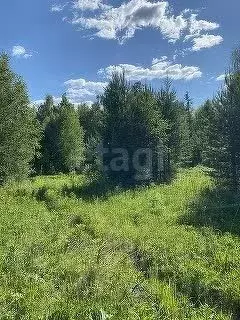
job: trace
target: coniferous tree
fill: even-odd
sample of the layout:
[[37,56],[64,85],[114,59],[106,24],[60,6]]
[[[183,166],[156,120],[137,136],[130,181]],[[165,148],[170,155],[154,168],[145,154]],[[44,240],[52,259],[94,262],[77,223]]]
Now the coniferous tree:
[[79,122],[78,115],[75,109],[73,104],[70,103],[65,95],[63,95],[62,100],[59,107],[59,133],[60,149],[63,168],[63,172],[72,172],[76,170],[79,170],[84,160],[84,139],[83,130]]
[[26,177],[30,172],[30,164],[37,150],[40,131],[34,110],[30,106],[26,87],[22,79],[15,75],[11,70],[9,64],[8,56],[3,54],[0,58],[0,181],[3,182],[14,179],[20,179]]
[[78,113],[80,124],[83,129],[84,133],[85,153],[85,166],[88,171],[96,171],[98,167],[97,160],[97,146],[101,143],[103,134],[104,122],[104,113],[101,106],[99,102],[97,102],[90,106],[83,104],[78,107]]
[[53,98],[50,94],[46,98],[45,102],[38,107],[37,117],[41,124],[43,133],[42,134],[41,147],[40,151],[41,155],[39,159],[36,159],[35,164],[37,173],[42,174],[54,174],[60,171],[62,167],[61,162],[60,146],[59,135],[59,112],[58,108],[54,104]]
[[218,97],[216,100],[217,117],[219,130],[218,143],[221,142],[221,157],[217,161],[221,161],[222,173],[224,173],[227,178],[229,177],[234,190],[238,190],[239,186],[240,172],[240,125],[239,127],[240,119],[240,49],[238,49],[233,52],[231,64],[229,71],[226,75],[225,80],[225,84]]
[[[166,169],[167,165],[167,123],[164,119],[162,114],[158,107],[157,100],[155,94],[151,88],[141,84],[142,83],[136,83],[131,87],[130,96],[130,122],[131,124],[128,130],[129,134],[129,139],[128,143],[129,145],[133,144],[133,151],[137,148],[145,148],[151,150],[153,158],[152,159],[152,180],[159,181],[166,181],[169,177],[168,173]],[[161,168],[160,166],[159,160],[161,163]],[[147,171],[146,173],[145,172],[147,178]]]
[[[158,147],[162,147],[162,145],[165,141],[166,137],[165,133],[166,129],[166,123],[162,118],[155,96],[151,89],[138,83],[131,85],[125,80],[124,74],[119,74],[115,73],[113,76],[102,98],[102,101],[106,119],[103,138],[104,146],[112,150],[123,150],[126,152],[125,159],[128,162],[123,163],[123,170],[109,170],[108,175],[115,181],[127,184],[133,184],[137,181],[146,181],[163,179],[163,172],[159,173],[157,166],[157,157]],[[153,156],[151,168],[146,168],[138,171],[132,161],[134,157],[141,150],[150,151]],[[115,155],[112,155],[106,159],[108,164],[112,162]],[[119,156],[119,162],[125,162]],[[144,164],[144,159],[141,160]]]
[[80,124],[82,127],[84,131],[84,140],[86,144],[93,138],[99,138],[102,136],[104,123],[104,113],[99,102],[97,102],[89,106],[85,104],[78,106],[78,113]]
[[199,164],[201,163],[206,166],[213,167],[216,157],[218,157],[218,148],[217,143],[219,134],[217,116],[217,110],[214,101],[207,100],[195,113],[193,121],[194,121],[194,126],[195,130],[193,134],[194,150],[193,148],[194,156],[194,163]]
[[195,164],[194,155],[194,142],[193,119],[193,114],[191,106],[192,106],[192,101],[190,97],[188,92],[186,92],[184,99],[185,99],[185,103],[179,103],[178,110],[179,110],[180,134],[180,155],[179,162],[181,166],[187,167],[191,166]]
[[198,150],[199,158],[201,158],[203,164],[213,167],[221,177],[227,179],[235,190],[239,190],[240,168],[240,92],[240,50],[238,49],[233,53],[231,65],[225,77],[225,82],[223,87],[217,96],[213,101],[208,101],[197,111],[194,119],[196,128],[195,137],[196,146]]
[[190,97],[189,92],[186,92],[184,99],[185,97],[185,109],[187,114],[188,128],[189,126],[190,136],[191,138],[193,134],[193,124],[192,107],[192,103],[193,103],[191,98]]
[[167,149],[168,151],[166,167],[167,175],[171,176],[172,172],[176,166],[180,159],[181,150],[181,146],[180,142],[181,140],[180,121],[179,102],[176,96],[176,92],[171,89],[171,80],[167,79],[163,88],[158,92],[156,96],[159,110],[167,124],[167,128],[166,132],[167,136]]
[[188,167],[192,165],[193,163],[193,146],[192,135],[191,130],[189,124],[189,115],[187,111],[186,110],[184,103],[179,103],[179,108],[178,106],[179,114],[179,122],[180,140],[179,138],[180,144],[180,154],[178,164],[183,167]]

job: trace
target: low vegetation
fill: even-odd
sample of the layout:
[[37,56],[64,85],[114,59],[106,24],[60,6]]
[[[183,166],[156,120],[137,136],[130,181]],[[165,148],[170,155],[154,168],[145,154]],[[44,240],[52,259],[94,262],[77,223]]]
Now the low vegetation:
[[[58,176],[40,177],[6,186],[0,190],[0,258],[0,284],[0,319],[46,319],[51,320],[96,319],[139,319],[143,320],[158,319],[238,319],[240,315],[240,243],[238,235],[239,218],[236,200],[229,196],[222,199],[209,170],[199,167],[180,171],[176,179],[170,184],[156,185],[130,190],[114,189],[100,196],[88,187],[89,181],[83,176]],[[221,218],[229,207],[228,226],[221,224]]]

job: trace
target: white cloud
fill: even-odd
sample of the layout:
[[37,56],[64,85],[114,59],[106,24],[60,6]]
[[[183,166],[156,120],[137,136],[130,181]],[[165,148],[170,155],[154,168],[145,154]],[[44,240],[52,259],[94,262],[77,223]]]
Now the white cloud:
[[157,28],[161,31],[163,35],[171,41],[175,41],[179,38],[182,31],[188,26],[182,14],[176,17],[170,15],[168,11],[168,2],[160,2],[152,3],[147,0],[131,0],[127,3],[124,3],[118,7],[105,10],[99,15],[94,17],[86,17],[75,18],[73,21],[74,24],[78,24],[87,29],[96,29],[96,36],[108,39],[117,39],[121,42],[134,36],[136,30],[146,27],[150,27]]
[[104,9],[108,9],[112,7],[104,4],[103,4],[102,0],[75,0],[73,5],[75,9],[86,10],[91,10]]
[[221,44],[223,42],[223,38],[219,35],[210,35],[206,34],[208,35],[202,35],[192,40],[194,44],[193,43],[192,51],[198,51],[204,48],[210,48],[217,45]]
[[[100,82],[88,81],[84,79],[80,78],[78,79],[71,79],[63,83],[65,84],[66,90],[65,92],[70,102],[76,105],[82,103],[84,103],[90,106],[96,99],[97,95],[101,95],[104,91],[104,88],[107,86],[108,82]],[[60,97],[53,97],[54,103],[56,105],[60,103],[62,98]],[[42,104],[46,100],[37,100],[32,102],[32,105],[38,105]]]
[[16,45],[18,46],[13,46],[12,51],[12,56],[15,57],[21,57],[27,59],[33,56],[32,55],[31,53],[27,53],[26,49],[22,46]]
[[25,48],[21,46],[14,46],[12,50],[12,55],[15,56],[20,56],[25,54],[26,52]]
[[120,72],[124,71],[127,79],[132,80],[138,81],[143,80],[147,80],[152,81],[150,80],[158,79],[169,78],[173,80],[189,80],[201,77],[202,73],[198,67],[194,66],[183,66],[180,64],[173,64],[173,62],[167,60],[165,56],[159,59],[153,59],[152,64],[149,68],[146,68],[141,66],[137,66],[129,64],[121,64],[114,66],[108,66],[107,68],[99,70],[99,74],[101,74],[107,77],[111,77],[113,72]]
[[55,4],[51,7],[51,11],[54,12],[60,12],[64,10],[62,9],[64,9],[66,5]]
[[33,57],[32,56],[34,55],[27,53],[22,56],[26,59]]
[[189,23],[189,35],[186,36],[185,39],[188,39],[192,37],[199,36],[202,31],[209,31],[214,30],[219,28],[220,26],[218,23],[206,21],[207,20],[197,20],[197,14],[193,14],[190,16]]
[[96,96],[102,94],[104,90],[108,83],[106,82],[98,82],[88,81],[84,79],[80,78],[81,79],[73,79],[69,80],[64,83],[67,89],[66,92],[68,98],[74,103],[88,102],[96,99]]
[[163,56],[159,58],[153,58],[152,63],[152,65],[157,64],[159,62],[165,61],[169,58],[167,56]]
[[79,15],[76,10],[72,23],[78,25],[83,28],[95,31],[95,36],[107,39],[113,39],[117,40],[121,43],[135,35],[136,30],[147,28],[152,28],[156,29],[170,42],[175,42],[185,35],[186,40],[200,35],[201,31],[207,31],[216,29],[220,26],[217,23],[203,20],[197,20],[197,14],[193,14],[190,9],[185,9],[177,15],[172,14],[172,9],[167,1],[136,0],[130,0],[121,4],[119,7],[114,7],[103,5],[101,0],[76,0],[74,7],[82,10],[91,9],[91,10],[100,9],[98,13],[92,16]]
[[223,74],[219,75],[216,79],[216,81],[224,81],[226,76],[225,74]]

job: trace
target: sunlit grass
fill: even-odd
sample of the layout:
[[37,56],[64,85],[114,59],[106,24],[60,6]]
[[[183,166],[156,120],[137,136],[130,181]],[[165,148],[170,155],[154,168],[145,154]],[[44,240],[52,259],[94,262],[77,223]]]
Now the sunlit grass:
[[235,319],[231,314],[239,315],[240,299],[240,241],[238,237],[226,232],[222,233],[210,227],[199,227],[183,223],[184,219],[192,213],[193,204],[205,191],[214,189],[214,184],[203,168],[197,168],[180,172],[176,180],[169,185],[153,186],[131,190],[112,190],[103,198],[96,198],[91,201],[81,198],[81,190],[87,182],[85,177],[71,176],[41,177],[0,189],[0,252],[1,258],[0,281],[0,319],[46,319],[50,320],[81,319],[117,319],[121,320],[186,319]]

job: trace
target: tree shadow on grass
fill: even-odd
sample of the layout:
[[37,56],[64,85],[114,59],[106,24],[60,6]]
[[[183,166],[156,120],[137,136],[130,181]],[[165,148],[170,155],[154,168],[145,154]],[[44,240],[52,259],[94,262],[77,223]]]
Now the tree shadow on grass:
[[80,198],[84,200],[85,201],[93,201],[98,199],[102,200],[106,200],[107,199],[111,196],[118,194],[123,191],[123,188],[119,186],[113,184],[108,181],[103,179],[98,179],[100,180],[96,180],[90,181],[83,185],[77,185],[67,186],[67,185],[62,188],[62,194],[65,196],[71,197],[73,195],[78,198]]
[[[110,197],[130,190],[133,191],[138,191],[145,187],[148,187],[152,185],[152,181],[142,181],[142,182],[131,180],[126,180],[123,182],[117,182],[113,180],[101,178],[90,180],[83,185],[75,184],[70,185],[72,186],[66,185],[62,187],[62,195],[70,197],[73,195],[78,198],[80,198],[86,201],[102,200],[106,200]],[[167,180],[163,181],[154,182],[154,185],[158,185],[169,184],[172,182],[174,176]]]
[[240,236],[240,196],[235,193],[231,191],[226,186],[220,185],[211,190],[208,189],[204,191],[196,198],[192,201],[186,214],[179,219],[179,223],[190,225],[197,227],[212,227],[216,231],[224,232],[228,232],[238,236]]

